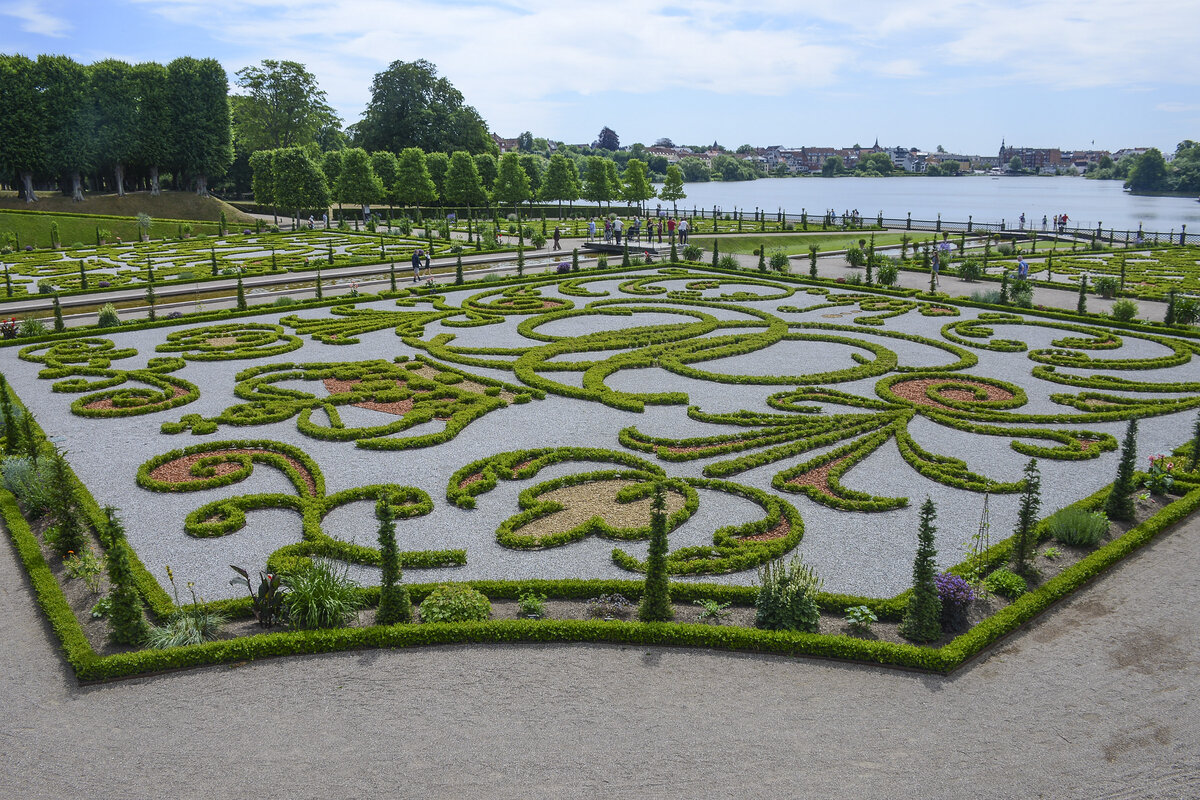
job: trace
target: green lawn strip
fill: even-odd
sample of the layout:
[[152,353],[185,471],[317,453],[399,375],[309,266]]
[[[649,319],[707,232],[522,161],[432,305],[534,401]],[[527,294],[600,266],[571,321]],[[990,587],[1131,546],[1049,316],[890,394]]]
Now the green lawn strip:
[[[752,235],[736,236],[722,236],[719,240],[719,252],[729,254],[751,254],[762,245],[766,245],[768,253],[781,250],[791,255],[809,253],[809,245],[816,244],[821,252],[858,247],[860,239],[869,241],[873,232],[876,247],[899,245],[904,234],[888,232],[850,231],[841,233],[820,233],[761,236]],[[710,251],[714,237],[693,235],[688,242]]]

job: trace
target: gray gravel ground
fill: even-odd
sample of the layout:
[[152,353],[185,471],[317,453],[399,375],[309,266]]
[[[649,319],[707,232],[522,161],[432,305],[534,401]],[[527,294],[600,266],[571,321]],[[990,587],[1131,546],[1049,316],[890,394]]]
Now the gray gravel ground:
[[471,646],[353,652],[225,666],[81,688],[71,679],[10,546],[0,545],[0,734],[0,797],[24,800],[248,797],[593,798],[856,798],[1122,800],[1192,800],[1200,791],[1200,715],[1195,714],[1200,667],[1200,627],[1189,599],[1199,593],[1200,520],[1195,517],[949,678],[831,662],[678,649],[606,646]]
[[[517,495],[523,489],[554,476],[593,469],[593,464],[563,464],[546,470],[531,481],[502,482],[469,513],[444,503],[446,481],[454,470],[483,456],[513,449],[554,445],[586,445],[620,449],[616,431],[632,424],[650,436],[701,436],[733,430],[688,420],[683,407],[650,406],[640,415],[555,396],[494,412],[468,426],[456,439],[439,447],[393,453],[358,450],[348,443],[323,442],[300,435],[293,420],[246,428],[226,427],[205,437],[158,434],[159,423],[191,412],[210,416],[239,401],[232,393],[235,372],[261,363],[388,358],[413,352],[386,329],[361,336],[361,344],[333,347],[306,340],[302,349],[268,359],[189,363],[178,374],[202,387],[201,399],[185,407],[142,417],[90,421],[70,414],[71,395],[52,393],[49,381],[35,378],[40,365],[17,360],[15,347],[0,351],[0,366],[43,425],[70,454],[71,463],[102,504],[117,505],[141,560],[162,580],[166,563],[210,600],[237,594],[228,584],[228,563],[253,568],[280,546],[299,539],[299,518],[286,511],[253,512],[244,531],[214,539],[192,539],[181,531],[185,514],[202,504],[233,493],[291,491],[279,472],[259,466],[251,478],[229,489],[170,495],[139,490],[132,481],[138,464],[157,454],[203,441],[244,437],[292,442],[308,452],[323,470],[329,492],[382,481],[421,487],[436,501],[431,515],[398,524],[399,545],[404,549],[465,548],[469,563],[463,568],[407,571],[409,580],[546,577],[630,577],[611,563],[612,542],[592,537],[571,545],[533,553],[504,550],[495,541],[495,527],[518,510]],[[960,560],[981,519],[981,496],[935,484],[910,469],[890,442],[846,475],[846,485],[878,494],[914,498],[909,508],[869,515],[834,511],[798,495],[788,495],[805,519],[806,533],[799,551],[818,568],[828,590],[887,597],[909,586],[918,506],[927,493],[938,501],[940,562],[947,566]],[[621,372],[608,379],[611,387],[631,391],[685,390],[692,403],[707,411],[770,410],[765,399],[786,386],[734,386],[684,378],[656,368]],[[702,369],[729,374],[786,374],[854,366],[849,353],[866,351],[837,344],[784,342],[763,352],[699,364]],[[967,435],[918,418],[909,429],[924,448],[964,459],[972,469],[1001,480],[1019,479],[1026,458],[1009,449],[1007,438]],[[1115,452],[1087,462],[1042,462],[1044,514],[1102,487],[1115,474]],[[1070,388],[1032,380],[1027,355],[976,350],[981,362],[967,373],[997,377],[1028,388],[1030,400],[1022,412],[1059,412],[1048,395]],[[714,528],[758,517],[756,505],[706,491],[698,514],[672,536],[672,547],[708,543]],[[674,315],[649,313],[623,317],[590,315],[542,325],[541,333],[564,335],[685,319]],[[1141,454],[1168,452],[1189,431],[1194,412],[1142,421],[1139,444]],[[333,536],[373,544],[376,533],[370,502],[339,508],[324,526]],[[516,331],[517,317],[505,324],[478,328],[427,327],[427,338],[443,331],[460,337],[454,344],[481,346],[529,345]],[[955,360],[946,351],[879,336],[859,325],[851,335],[899,352],[902,364],[935,366]],[[143,366],[168,331],[156,330],[110,334],[119,346],[137,347],[138,356],[112,364],[125,369]],[[852,324],[851,317],[823,320],[822,312],[778,313],[778,305],[812,306],[826,300],[800,291],[787,299],[738,302],[785,317]],[[1008,536],[1016,517],[1016,496],[990,498],[993,537]],[[886,329],[932,335],[951,318],[925,318],[911,312],[888,320]],[[997,333],[1044,347],[1063,332],[1024,326],[997,326]],[[1094,357],[1147,357],[1167,352],[1157,343],[1128,338],[1120,351],[1093,351]],[[1200,365],[1195,361],[1171,370],[1123,374],[1138,380],[1198,380]],[[731,480],[769,491],[772,475],[797,458],[734,475]],[[655,299],[620,295],[615,279],[584,286],[640,305]],[[707,460],[663,465],[671,475],[699,477]],[[767,288],[729,282],[703,293],[707,299],[738,290],[765,293]],[[835,387],[873,398],[876,377]],[[754,571],[705,579],[750,584]],[[1085,426],[1121,436],[1124,422]],[[578,373],[548,373],[549,377],[578,387]],[[723,319],[749,318],[736,310],[704,309]],[[476,286],[449,297],[451,303],[492,287]],[[351,570],[364,583],[378,580],[371,568]],[[497,370],[470,370],[512,382],[513,374]],[[688,280],[668,279],[659,284],[673,290],[683,289]],[[544,295],[567,297],[581,307],[593,298],[570,298],[546,287]],[[632,543],[625,548],[642,558],[646,543]],[[304,319],[328,314],[328,310],[299,312]],[[275,322],[288,311],[256,319]],[[963,308],[963,319],[978,312]]]

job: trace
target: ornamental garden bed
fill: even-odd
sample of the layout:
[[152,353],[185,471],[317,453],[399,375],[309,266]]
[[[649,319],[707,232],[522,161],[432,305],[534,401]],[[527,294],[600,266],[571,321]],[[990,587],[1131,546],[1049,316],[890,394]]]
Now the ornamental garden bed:
[[[52,513],[32,516],[32,531],[7,504],[5,519],[79,677],[90,680],[173,667],[336,648],[458,641],[640,641],[824,655],[946,671],[1200,505],[1186,447],[1170,474],[1182,499],[1097,550],[1037,559],[1039,577],[1021,600],[975,607],[979,625],[921,648],[904,643],[895,631],[909,600],[921,500],[935,502],[937,567],[959,575],[984,575],[1006,563],[1029,458],[1041,463],[1041,514],[1073,504],[1096,507],[1116,472],[1117,437],[1137,418],[1139,452],[1162,455],[1184,443],[1200,402],[1195,335],[1157,326],[1109,327],[1092,320],[979,308],[914,293],[875,293],[855,287],[687,265],[549,275],[341,300],[288,314],[270,309],[21,340],[0,351],[10,396],[4,481],[22,496],[31,440],[45,463],[59,451],[77,478],[74,511],[98,556],[118,538],[129,546],[129,581],[160,629],[186,606],[229,616],[214,642],[162,649],[130,649],[105,642],[106,621],[92,621],[80,578],[62,582],[61,547],[47,551],[41,533]],[[306,570],[313,560],[330,562],[356,585],[354,606],[335,629],[258,634],[243,587],[231,586],[229,565],[288,576]],[[493,601],[491,622],[378,626],[381,507],[395,519],[399,563],[415,604],[441,584],[471,584]],[[679,625],[584,621],[580,604],[605,594],[641,595],[653,522],[648,501],[655,485],[666,490],[667,569]],[[819,634],[756,630],[752,624],[760,568],[798,554],[821,580]],[[545,594],[552,619],[518,620],[511,605],[525,592]],[[726,625],[692,625],[700,600],[732,604]],[[878,616],[871,637],[846,635],[847,611],[861,606]],[[125,534],[114,539],[104,506],[112,506]],[[830,321],[831,309],[858,314]]]

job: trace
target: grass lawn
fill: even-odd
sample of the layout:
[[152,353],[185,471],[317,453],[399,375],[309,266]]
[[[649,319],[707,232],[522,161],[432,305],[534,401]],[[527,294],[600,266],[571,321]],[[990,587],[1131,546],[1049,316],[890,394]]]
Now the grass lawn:
[[[860,239],[870,240],[870,233],[848,232],[814,234],[721,236],[719,247],[721,253],[751,254],[763,243],[767,245],[768,254],[777,250],[782,250],[790,255],[807,253],[810,245],[815,244],[823,251],[845,249],[852,246],[857,246]],[[902,233],[875,233],[875,247],[901,244]],[[692,236],[690,241],[704,249],[711,250],[713,237]],[[922,235],[909,233],[910,239],[914,241],[922,240]],[[930,238],[934,234],[925,234],[924,238]]]
[[[50,224],[54,221],[58,222],[61,244],[69,246],[76,242],[95,245],[97,225],[126,241],[137,240],[136,216],[140,211],[149,214],[157,223],[150,229],[153,238],[176,235],[176,223],[166,220],[191,220],[196,234],[215,233],[216,226],[202,221],[216,222],[224,210],[230,226],[246,223],[250,218],[220,200],[201,197],[189,192],[165,192],[156,198],[146,193],[133,193],[120,198],[114,195],[92,196],[82,203],[75,203],[70,198],[55,194],[43,194],[37,203],[28,204],[16,198],[14,193],[0,194],[0,235],[9,232],[18,234],[21,247],[29,244],[42,248],[50,246]],[[110,215],[121,218],[99,218],[95,215]]]

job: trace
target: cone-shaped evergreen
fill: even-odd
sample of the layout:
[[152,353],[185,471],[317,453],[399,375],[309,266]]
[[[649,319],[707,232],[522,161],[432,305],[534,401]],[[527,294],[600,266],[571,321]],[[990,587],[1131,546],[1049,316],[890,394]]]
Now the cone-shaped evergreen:
[[1077,313],[1082,314],[1087,313],[1086,288],[1087,290],[1087,276],[1083,274],[1080,278],[1079,293],[1077,303]]
[[631,265],[630,259],[629,252],[628,240],[625,241],[622,260],[621,264],[622,268],[629,268]]
[[572,272],[578,272],[580,268],[579,265],[579,254],[578,247],[574,247],[572,252],[571,269]]
[[4,446],[5,455],[13,455],[18,452],[19,442],[18,424],[14,417],[14,410],[5,377],[0,374],[0,415],[5,439]]
[[671,262],[678,262],[678,253],[676,244],[673,238],[670,247],[670,258]]
[[395,266],[395,262],[394,261],[390,263],[389,273],[390,287],[390,291],[395,292],[397,291]]
[[56,533],[54,537],[54,548],[58,555],[65,558],[69,552],[82,553],[85,543],[84,531],[78,515],[74,478],[71,474],[63,453],[55,448],[51,461],[48,492],[48,507],[55,520]]
[[145,298],[148,308],[148,318],[151,322],[156,320],[156,295],[152,284],[149,284],[146,289]]
[[[712,266],[717,268],[719,259],[719,242],[715,237],[713,241],[712,260]],[[716,223],[714,218],[714,231]]]
[[237,310],[242,311],[247,310],[248,307],[244,290],[243,281],[240,273],[237,279]]
[[765,244],[759,247],[758,271],[765,273],[767,270],[765,255]]
[[936,551],[934,544],[936,510],[933,502],[928,496],[921,508],[917,550],[913,568],[913,589],[899,631],[905,638],[918,642],[930,642],[941,637],[941,603],[935,582],[936,570]]
[[818,278],[818,263],[817,259],[818,249],[818,245],[809,245],[809,255],[810,265],[809,272],[811,278]]
[[1188,471],[1195,472],[1200,466],[1200,415],[1198,415],[1193,427],[1193,436],[1191,444],[1191,452],[1189,462]]
[[218,265],[215,254],[215,247],[210,247],[211,276],[217,276],[219,273]]
[[109,638],[114,644],[136,646],[142,643],[149,629],[144,613],[143,603],[136,588],[128,546],[123,529],[112,507],[104,507],[107,523],[103,536],[106,549],[106,566],[110,587]]
[[461,254],[459,254],[456,259],[455,276],[455,285],[462,285],[464,281],[463,272],[463,266]]
[[668,550],[666,502],[665,491],[661,483],[656,482],[653,490],[650,537],[645,588],[638,612],[638,619],[644,622],[663,622],[672,620],[674,615],[670,599],[670,593],[666,559]]
[[36,465],[38,460],[40,441],[35,432],[32,414],[26,410],[21,416],[20,420],[21,436],[20,434],[21,448],[25,455]]
[[376,503],[376,515],[380,522],[378,537],[382,571],[380,601],[376,616],[376,624],[385,625],[411,621],[412,612],[410,595],[406,585],[400,584],[401,572],[399,555],[397,547],[393,511],[386,501],[381,499]]
[[1009,274],[1006,270],[1002,275],[999,292],[999,297],[998,302],[1002,305],[1007,305],[1010,303],[1009,282]]
[[1040,475],[1036,459],[1030,459],[1024,470],[1024,487],[1020,500],[1017,525],[1014,531],[1012,554],[1013,571],[1019,574],[1027,575],[1033,572],[1033,561],[1036,543],[1034,530],[1037,520],[1037,514],[1040,507]]
[[524,249],[523,245],[519,243],[517,253],[517,272],[518,276],[523,276],[525,262]]
[[320,300],[323,299],[323,291],[321,274],[319,265],[316,270],[315,295],[316,299]]
[[1164,317],[1164,325],[1174,325],[1176,320],[1176,293],[1173,288],[1169,293],[1168,302]]
[[1137,488],[1134,479],[1136,455],[1137,418],[1129,420],[1126,433],[1122,444],[1120,461],[1118,465],[1117,476],[1105,505],[1105,511],[1110,519],[1126,521],[1134,518],[1134,505],[1131,495]]

